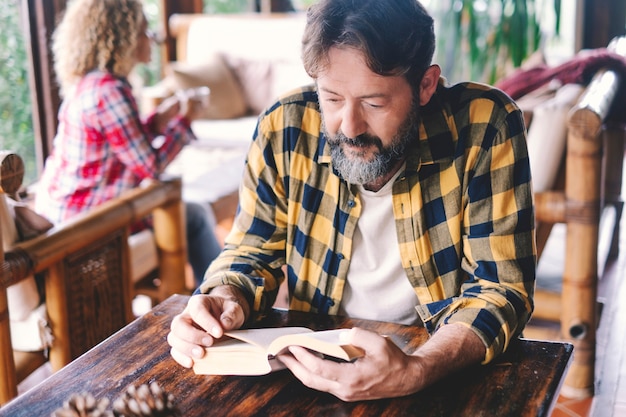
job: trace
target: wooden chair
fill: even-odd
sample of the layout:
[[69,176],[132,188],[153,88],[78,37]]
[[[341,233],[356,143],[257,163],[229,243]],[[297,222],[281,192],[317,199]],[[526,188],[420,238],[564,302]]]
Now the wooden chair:
[[[622,124],[612,123],[608,116],[620,84],[626,82],[616,71],[603,69],[597,72],[568,115],[566,151],[561,170],[561,177],[556,182],[554,189],[536,193],[537,246],[540,257],[553,225],[560,222],[566,225],[565,260],[563,268],[562,287],[561,292],[544,290],[539,285],[535,294],[536,309],[532,318],[557,322],[560,328],[560,339],[574,343],[574,358],[565,381],[562,394],[569,397],[585,397],[593,395],[596,334],[596,329],[599,319],[599,306],[597,300],[598,279],[608,258],[617,254],[618,248],[619,219],[621,215],[623,203],[620,196],[621,190],[626,130]],[[613,41],[609,49],[626,57],[626,38],[620,38]]]
[[[42,274],[45,281],[45,299],[48,317],[54,340],[49,352],[49,360],[54,371],[59,369],[125,325],[132,319],[131,302],[133,295],[139,291],[131,282],[128,240],[130,225],[149,214],[154,217],[154,233],[159,252],[159,275],[169,279],[162,279],[159,288],[155,289],[158,297],[163,299],[169,294],[186,292],[184,277],[187,257],[181,179],[166,179],[135,189],[88,212],[81,214],[37,237],[17,244],[1,253],[0,286],[0,404],[4,404],[17,395],[17,384],[48,359],[43,352],[14,352],[11,343],[7,291],[8,287],[36,274]],[[6,182],[0,178],[1,187],[6,188]],[[6,173],[3,169],[0,176],[4,177]]]

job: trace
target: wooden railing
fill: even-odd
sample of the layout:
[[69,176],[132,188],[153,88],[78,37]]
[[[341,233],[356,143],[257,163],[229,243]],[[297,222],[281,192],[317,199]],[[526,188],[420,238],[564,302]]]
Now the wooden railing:
[[[11,344],[7,292],[7,287],[36,274],[42,274],[45,280],[45,299],[48,316],[54,339],[48,356],[54,370],[59,369],[119,329],[132,320],[131,301],[137,290],[131,281],[128,239],[131,225],[151,213],[154,219],[154,231],[159,257],[159,273],[161,284],[157,290],[164,300],[166,294],[185,293],[185,267],[187,255],[183,204],[181,194],[182,184],[180,178],[152,182],[146,186],[129,191],[120,197],[73,218],[33,239],[15,244],[11,249],[2,254],[2,263],[0,269],[0,405],[17,395],[17,384],[25,374],[15,367],[20,354],[13,351]],[[28,355],[27,364],[36,356],[43,358],[43,352]]]

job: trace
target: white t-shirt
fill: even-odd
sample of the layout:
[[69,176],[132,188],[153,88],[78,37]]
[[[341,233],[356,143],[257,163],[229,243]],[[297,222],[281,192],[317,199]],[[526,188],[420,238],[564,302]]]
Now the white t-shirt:
[[418,303],[417,296],[402,267],[392,206],[392,190],[394,179],[405,170],[401,169],[379,192],[369,191],[358,185],[362,211],[354,235],[352,257],[343,294],[340,312],[354,318],[370,319],[405,324],[414,324],[418,321],[415,307]]

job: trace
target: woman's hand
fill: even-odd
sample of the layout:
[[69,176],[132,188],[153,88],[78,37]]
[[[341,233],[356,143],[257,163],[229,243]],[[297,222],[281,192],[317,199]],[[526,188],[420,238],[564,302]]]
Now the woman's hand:
[[198,87],[179,92],[177,95],[181,101],[182,115],[190,121],[196,120],[200,118],[206,108],[208,108],[210,101],[210,89],[207,87]]
[[176,95],[168,97],[157,106],[152,123],[153,133],[160,134],[164,132],[168,124],[175,116],[180,115],[184,117],[190,122],[202,117],[204,110],[208,107],[210,100],[210,89],[207,87],[200,87],[179,91]]
[[177,115],[181,112],[181,104],[179,99],[175,96],[171,96],[162,101],[157,107],[153,119],[152,125],[155,133],[159,134],[164,132],[169,122]]

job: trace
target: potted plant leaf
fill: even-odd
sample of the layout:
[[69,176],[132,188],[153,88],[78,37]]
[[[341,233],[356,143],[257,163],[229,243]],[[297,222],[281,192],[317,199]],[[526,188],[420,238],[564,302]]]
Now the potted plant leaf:
[[543,36],[541,28],[540,14],[544,7],[552,7],[556,16],[554,33],[558,34],[560,23],[560,0],[448,0],[431,2],[428,8],[434,16],[437,41],[436,60],[441,65],[444,75],[451,81],[471,80],[492,84],[509,70],[520,66],[527,57],[540,48]]

